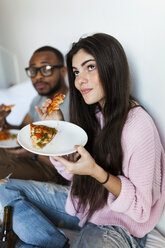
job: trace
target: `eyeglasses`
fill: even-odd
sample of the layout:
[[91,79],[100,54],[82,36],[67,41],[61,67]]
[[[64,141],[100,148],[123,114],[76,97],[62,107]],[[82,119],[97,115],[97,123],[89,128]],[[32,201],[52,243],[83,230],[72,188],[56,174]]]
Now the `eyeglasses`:
[[45,65],[41,67],[29,67],[25,68],[26,73],[28,77],[32,78],[36,77],[36,76],[38,72],[39,70],[40,72],[40,73],[43,77],[47,77],[52,76],[53,72],[54,69],[57,68],[61,68],[64,66],[62,65]]

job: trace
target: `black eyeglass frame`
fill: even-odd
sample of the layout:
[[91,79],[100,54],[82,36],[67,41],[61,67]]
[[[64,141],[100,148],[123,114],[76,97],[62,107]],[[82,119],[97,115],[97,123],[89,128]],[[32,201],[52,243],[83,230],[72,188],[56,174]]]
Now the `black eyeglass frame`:
[[[26,73],[28,77],[33,78],[35,78],[37,75],[38,71],[40,71],[40,73],[43,77],[47,77],[52,76],[53,72],[53,69],[58,68],[59,69],[65,66],[63,65],[44,65],[40,67],[29,67],[25,68]],[[48,66],[51,71],[51,74],[47,76],[43,75],[42,68],[47,67]],[[34,76],[30,76],[30,74],[28,74],[28,72],[30,68],[36,69],[35,70],[35,75]]]

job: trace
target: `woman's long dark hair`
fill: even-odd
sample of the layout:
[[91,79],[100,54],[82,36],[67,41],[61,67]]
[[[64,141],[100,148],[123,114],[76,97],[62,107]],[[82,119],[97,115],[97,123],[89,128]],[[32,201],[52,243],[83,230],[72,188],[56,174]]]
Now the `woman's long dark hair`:
[[[131,103],[133,99],[130,95],[130,86],[128,62],[124,51],[120,43],[113,37],[107,34],[99,33],[81,39],[77,43],[73,43],[71,50],[67,53],[67,59],[68,75],[70,90],[70,117],[72,122],[80,126],[87,132],[88,137],[88,141],[86,148],[97,163],[105,170],[114,175],[122,174],[122,164],[123,156],[121,142],[121,138],[123,127],[125,123],[129,109],[131,108]],[[75,88],[74,83],[75,79],[72,68],[72,58],[81,48],[95,58],[99,75],[105,94],[105,104],[103,109],[101,110],[104,117],[104,127],[101,129],[96,117],[96,112],[99,108],[98,104],[87,105],[84,101],[79,91]],[[87,219],[89,219],[95,211],[101,208],[107,203],[108,191],[92,177],[84,175],[85,176],[75,175],[74,174],[71,192],[72,200],[74,196],[79,199],[77,212],[85,210],[88,205],[89,209],[87,213]]]

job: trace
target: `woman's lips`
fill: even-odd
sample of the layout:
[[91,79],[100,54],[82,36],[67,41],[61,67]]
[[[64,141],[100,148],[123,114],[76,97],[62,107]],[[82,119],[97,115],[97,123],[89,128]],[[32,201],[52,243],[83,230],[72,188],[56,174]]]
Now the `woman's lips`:
[[85,95],[89,93],[92,89],[81,89],[82,96],[83,95]]

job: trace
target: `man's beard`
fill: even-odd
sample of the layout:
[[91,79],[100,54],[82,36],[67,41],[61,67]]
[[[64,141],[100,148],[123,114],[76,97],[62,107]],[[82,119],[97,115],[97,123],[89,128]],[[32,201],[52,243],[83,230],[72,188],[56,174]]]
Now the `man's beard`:
[[[37,91],[39,95],[44,96],[48,96],[52,95],[57,92],[60,88],[62,84],[62,79],[60,76],[58,81],[57,81],[55,86],[48,91],[46,92],[38,91],[40,90],[36,89],[36,85],[34,83],[33,85],[36,90]],[[47,82],[44,82],[40,81],[39,83],[44,83],[42,84],[51,85]]]

